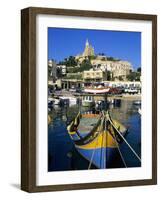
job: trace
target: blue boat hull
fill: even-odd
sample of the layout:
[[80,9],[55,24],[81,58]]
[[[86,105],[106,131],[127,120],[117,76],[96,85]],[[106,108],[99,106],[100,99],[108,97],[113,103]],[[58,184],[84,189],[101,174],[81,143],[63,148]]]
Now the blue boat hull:
[[111,162],[112,164],[114,159],[117,159],[117,162],[119,158],[118,155],[118,149],[116,148],[111,148],[107,147],[105,148],[89,149],[83,149],[77,146],[78,147],[76,147],[78,151],[85,159],[89,161],[89,164],[91,161],[92,165],[93,165],[97,168],[101,169],[110,168],[111,164]]

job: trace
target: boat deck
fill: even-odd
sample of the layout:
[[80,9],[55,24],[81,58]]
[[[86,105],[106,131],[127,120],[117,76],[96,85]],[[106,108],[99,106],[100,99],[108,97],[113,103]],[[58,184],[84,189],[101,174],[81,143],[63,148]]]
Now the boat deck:
[[78,126],[78,129],[81,134],[88,134],[93,128],[97,123],[100,117],[100,115],[92,114],[85,114],[87,115],[82,115],[82,119],[81,117],[80,122]]

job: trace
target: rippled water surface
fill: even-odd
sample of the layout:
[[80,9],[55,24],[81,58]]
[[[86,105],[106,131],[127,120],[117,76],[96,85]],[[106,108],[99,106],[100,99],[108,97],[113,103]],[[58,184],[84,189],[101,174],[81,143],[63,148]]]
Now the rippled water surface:
[[[48,127],[48,171],[57,171],[76,170],[87,169],[89,164],[77,151],[72,141],[67,132],[66,127],[77,114],[80,108],[77,105],[69,107],[54,107],[50,114],[52,117],[52,121]],[[133,101],[127,100],[121,100],[121,104],[119,107],[111,105],[109,106],[109,110],[113,118],[119,121],[127,127],[129,131],[126,137],[126,139],[139,156],[141,156],[141,117],[138,111],[139,107],[133,104]],[[141,166],[141,164],[131,151],[127,145],[123,142],[120,146],[120,150],[123,156],[126,163],[127,167],[137,167]],[[111,168],[116,167],[114,168],[124,167],[124,166],[120,159],[114,161],[115,163]],[[82,112],[90,110],[90,108],[83,108],[82,106],[81,110]],[[91,167],[94,168],[94,166]]]

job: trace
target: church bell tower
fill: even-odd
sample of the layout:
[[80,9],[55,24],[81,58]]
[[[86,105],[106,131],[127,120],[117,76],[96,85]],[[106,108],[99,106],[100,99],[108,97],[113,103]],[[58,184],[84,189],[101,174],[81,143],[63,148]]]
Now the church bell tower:
[[84,51],[82,55],[85,56],[93,56],[94,54],[94,49],[89,43],[88,39],[86,39],[85,47]]
[[86,41],[86,47],[89,46],[89,43],[87,38]]

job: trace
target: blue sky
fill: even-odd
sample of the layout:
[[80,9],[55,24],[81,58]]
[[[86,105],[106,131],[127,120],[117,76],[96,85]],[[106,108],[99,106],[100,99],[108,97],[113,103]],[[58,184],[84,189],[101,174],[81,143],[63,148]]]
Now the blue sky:
[[96,30],[79,29],[61,28],[48,28],[48,59],[53,59],[57,61],[61,61],[70,56],[74,56],[83,52],[84,50],[86,39],[88,38],[89,43],[94,47],[96,53],[104,53],[108,56],[110,56],[131,62],[135,69],[141,66],[141,33],[139,32],[112,31]]

